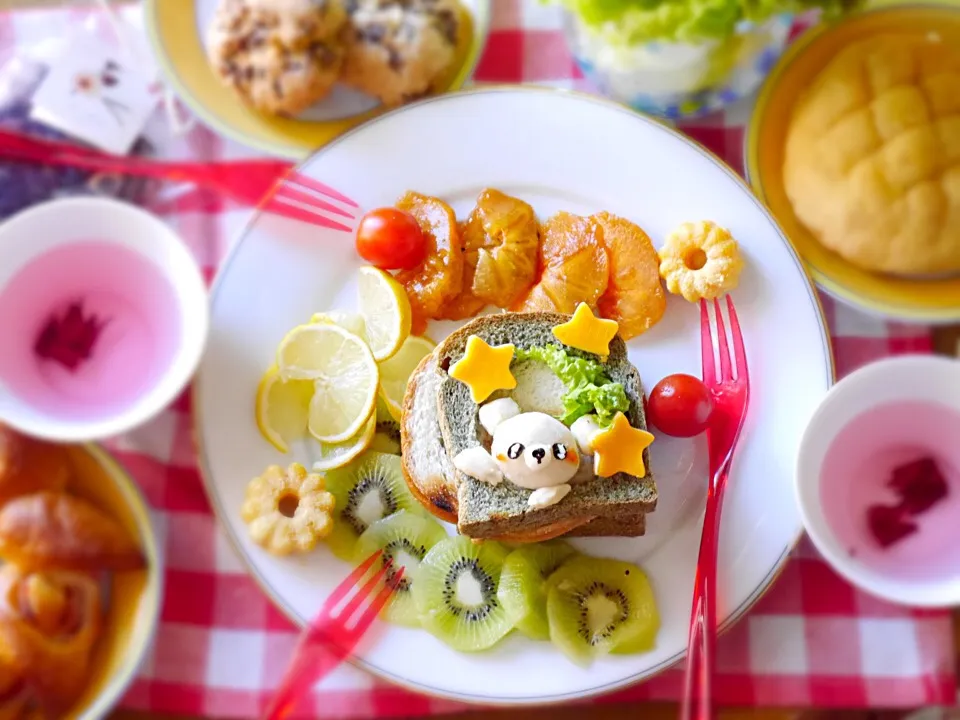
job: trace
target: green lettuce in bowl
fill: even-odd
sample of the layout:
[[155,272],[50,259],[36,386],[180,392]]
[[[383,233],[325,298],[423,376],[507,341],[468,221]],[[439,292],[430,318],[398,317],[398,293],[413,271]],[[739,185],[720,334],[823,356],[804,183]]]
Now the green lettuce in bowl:
[[743,23],[761,24],[774,15],[796,15],[812,10],[820,10],[825,18],[838,16],[860,5],[863,0],[553,0],[572,13],[586,26],[602,32],[605,39],[616,44],[631,45],[647,42],[696,43],[708,40],[725,40],[734,35]]
[[827,18],[837,17],[861,5],[865,0],[543,0],[564,8],[564,28],[569,49],[586,77],[593,81],[597,91],[638,110],[676,120],[706,115],[754,94],[787,46],[797,16],[811,11]]

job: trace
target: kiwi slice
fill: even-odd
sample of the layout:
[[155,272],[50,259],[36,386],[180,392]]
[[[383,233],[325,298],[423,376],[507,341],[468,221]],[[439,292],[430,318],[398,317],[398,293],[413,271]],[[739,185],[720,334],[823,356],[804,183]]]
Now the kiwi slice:
[[550,637],[554,644],[577,663],[586,664],[599,655],[612,652],[640,652],[653,647],[660,621],[652,590],[646,575],[638,566],[622,561],[577,555],[566,562],[548,579],[547,613]]
[[418,515],[426,514],[423,508],[411,495],[402,474],[401,461],[399,456],[377,452],[366,451],[346,466],[329,471],[326,475],[327,488],[336,498],[333,529],[327,541],[334,554],[341,559],[353,561],[355,541],[371,524],[404,508]]
[[537,544],[521,546],[510,553],[504,563],[498,590],[498,598],[509,614],[515,620],[517,629],[525,635],[536,640],[550,640],[549,627],[546,614],[547,580],[565,561],[575,554],[575,550],[564,541],[550,541]]
[[[386,582],[393,585],[395,593],[382,614],[384,618],[397,624],[415,627],[420,625],[419,616],[412,594],[412,589],[417,580],[420,563],[429,550],[448,536],[445,530],[434,520],[411,513],[405,509],[373,523],[359,537],[355,546],[355,561],[359,564],[378,549],[384,549],[383,564],[393,560],[394,567],[386,575]],[[396,570],[403,566],[404,573],[401,579],[396,580]]]
[[381,394],[378,393],[375,405],[375,411],[378,425],[382,423],[392,423],[397,424],[396,420],[393,416],[388,407]]
[[413,594],[423,627],[453,648],[460,651],[478,651],[491,647],[513,629],[514,623],[497,597],[502,565],[509,551],[492,541],[475,543],[465,536],[449,537],[433,546],[421,562],[413,589]]
[[400,425],[390,412],[382,397],[378,395],[376,407],[376,433],[369,449],[391,454],[401,455],[401,444]]
[[382,424],[378,423],[374,437],[368,449],[371,450],[388,454],[401,455],[401,446],[399,440],[395,439],[389,429],[381,430]]

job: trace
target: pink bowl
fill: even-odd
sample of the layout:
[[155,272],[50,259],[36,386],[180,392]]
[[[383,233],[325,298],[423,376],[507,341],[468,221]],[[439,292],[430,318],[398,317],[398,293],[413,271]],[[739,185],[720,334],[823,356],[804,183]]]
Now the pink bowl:
[[[862,589],[890,601],[921,607],[960,605],[960,475],[960,363],[943,357],[910,355],[873,363],[845,378],[830,391],[812,417],[801,442],[796,470],[796,491],[805,527],[816,547],[841,575]],[[899,498],[889,484],[894,468],[924,457],[933,458],[947,482],[947,497],[908,521],[916,524],[916,531],[884,549],[869,530],[866,510],[875,504],[896,505]]]

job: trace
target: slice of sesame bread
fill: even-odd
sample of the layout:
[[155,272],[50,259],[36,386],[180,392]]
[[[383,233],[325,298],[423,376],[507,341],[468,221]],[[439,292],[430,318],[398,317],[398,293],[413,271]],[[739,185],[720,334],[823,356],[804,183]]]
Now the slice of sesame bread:
[[[530,492],[507,481],[494,486],[454,470],[457,493],[458,527],[462,534],[479,539],[514,533],[525,533],[578,517],[633,519],[656,509],[657,491],[652,471],[642,478],[619,473],[608,478],[594,477],[573,485],[571,492],[557,504],[537,509],[530,508],[527,503]],[[477,318],[449,336],[435,351],[439,379],[438,416],[443,442],[450,459],[467,448],[485,444],[487,437],[478,419],[478,405],[472,401],[468,387],[448,375],[449,368],[463,357],[468,337],[475,334],[492,346],[510,343],[521,349],[560,344],[551,331],[554,327],[569,320],[569,316],[555,313],[501,313]],[[612,340],[605,368],[611,380],[622,384],[630,404],[627,417],[633,427],[646,429],[643,407],[644,392],[639,374],[629,361],[624,341],[618,336]],[[536,388],[520,388],[518,375],[518,389],[503,395],[527,398],[540,404],[544,402]],[[569,354],[597,360],[597,356],[564,347]],[[649,469],[649,450],[644,450],[644,465]],[[520,405],[524,411],[547,409]],[[624,535],[611,525],[609,534]],[[529,373],[532,382],[538,374]],[[544,364],[542,371],[552,373]]]
[[[403,404],[403,419],[400,425],[403,473],[410,491],[425,508],[440,519],[457,524],[458,512],[458,498],[454,479],[455,470],[446,451],[439,425],[437,391],[443,378],[437,367],[437,354],[433,353],[422,360],[408,382]],[[575,536],[641,536],[645,528],[645,516],[631,512],[615,513],[607,517],[569,517],[557,522],[543,524],[530,531],[497,535],[490,538],[513,542],[537,542],[562,535]]]

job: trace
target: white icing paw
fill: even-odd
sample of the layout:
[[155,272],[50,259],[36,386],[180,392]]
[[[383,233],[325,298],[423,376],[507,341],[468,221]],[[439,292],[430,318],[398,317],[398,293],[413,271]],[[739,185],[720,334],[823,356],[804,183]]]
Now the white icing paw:
[[582,455],[594,455],[592,441],[600,429],[595,416],[591,415],[584,415],[579,418],[570,426],[570,430],[574,437]]
[[528,499],[528,506],[535,508],[541,508],[550,506],[556,504],[561,500],[570,492],[571,487],[568,483],[554,486],[536,489],[531,494]]
[[494,459],[483,447],[475,446],[462,451],[454,458],[453,463],[457,470],[465,474],[492,485],[498,485],[503,479],[502,472]]

